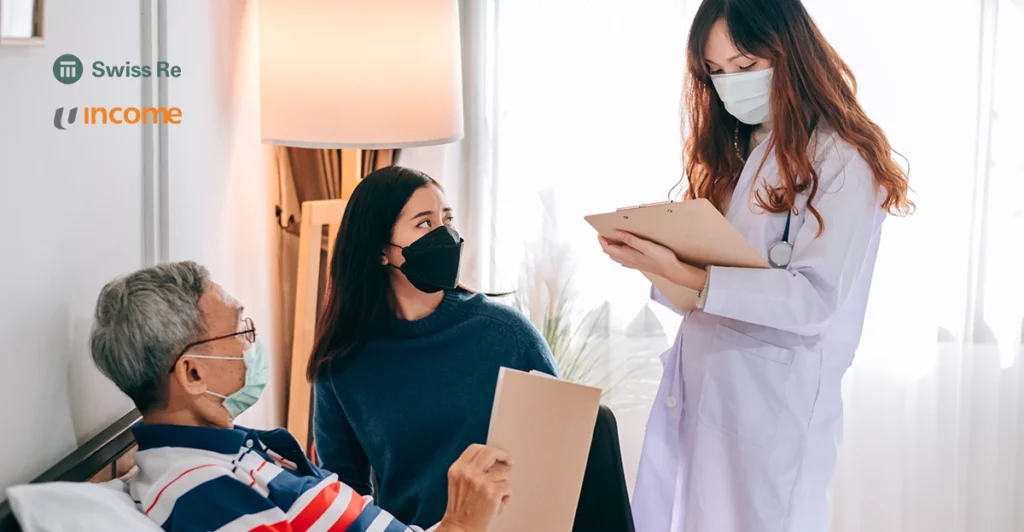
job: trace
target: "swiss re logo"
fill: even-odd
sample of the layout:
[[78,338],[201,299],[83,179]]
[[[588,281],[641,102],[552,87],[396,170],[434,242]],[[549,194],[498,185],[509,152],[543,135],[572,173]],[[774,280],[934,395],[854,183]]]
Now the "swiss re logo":
[[53,76],[60,82],[67,85],[73,84],[80,80],[84,71],[82,62],[78,57],[72,54],[64,54],[56,59],[53,65]]

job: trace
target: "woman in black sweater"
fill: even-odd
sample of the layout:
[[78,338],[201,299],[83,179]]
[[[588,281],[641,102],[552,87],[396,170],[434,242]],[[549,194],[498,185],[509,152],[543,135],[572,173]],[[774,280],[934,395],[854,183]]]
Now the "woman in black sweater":
[[372,492],[371,471],[376,480],[376,502],[410,525],[428,526],[439,521],[447,506],[446,471],[468,445],[485,442],[499,367],[558,374],[549,347],[533,325],[513,308],[457,287],[462,240],[454,228],[454,214],[437,182],[419,171],[393,166],[371,173],[357,186],[347,205],[330,266],[331,288],[308,373],[315,386],[314,436],[318,455],[325,468],[337,473],[342,481],[366,496]]

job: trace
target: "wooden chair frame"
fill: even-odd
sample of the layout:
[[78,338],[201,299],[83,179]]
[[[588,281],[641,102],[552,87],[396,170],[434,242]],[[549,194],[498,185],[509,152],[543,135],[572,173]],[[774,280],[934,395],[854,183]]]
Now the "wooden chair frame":
[[288,407],[287,428],[311,458],[316,461],[311,433],[312,417],[312,384],[306,379],[307,368],[315,342],[316,326],[320,308],[319,296],[323,226],[328,227],[327,244],[327,264],[329,268],[347,201],[363,176],[363,154],[361,149],[343,149],[341,160],[341,199],[302,202],[296,296]]
[[306,201],[302,205],[295,310],[288,407],[287,428],[307,453],[311,453],[312,385],[307,379],[307,369],[314,345],[319,307],[319,282],[321,270],[321,256],[324,226],[328,227],[327,246],[328,266],[333,255],[335,243],[347,201],[343,200]]

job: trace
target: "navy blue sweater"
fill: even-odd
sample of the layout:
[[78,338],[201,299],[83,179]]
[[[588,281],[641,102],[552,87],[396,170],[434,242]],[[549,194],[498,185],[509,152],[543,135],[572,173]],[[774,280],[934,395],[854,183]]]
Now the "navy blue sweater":
[[340,480],[364,495],[371,494],[371,467],[377,480],[376,503],[408,525],[433,526],[444,515],[447,504],[447,470],[471,443],[485,443],[499,369],[503,366],[525,371],[536,370],[558,376],[549,347],[534,326],[526,318],[509,306],[460,291],[449,291],[435,312],[418,321],[404,321],[392,316],[383,338],[372,340],[336,370],[315,384],[314,438],[321,467],[339,474]]

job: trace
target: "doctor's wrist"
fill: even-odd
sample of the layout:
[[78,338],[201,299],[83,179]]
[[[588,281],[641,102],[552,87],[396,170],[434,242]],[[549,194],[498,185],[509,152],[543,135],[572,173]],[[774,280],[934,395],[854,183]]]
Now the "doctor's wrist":
[[663,275],[666,279],[674,284],[696,291],[700,291],[704,289],[708,279],[708,271],[691,265],[681,261],[678,261],[673,265]]

